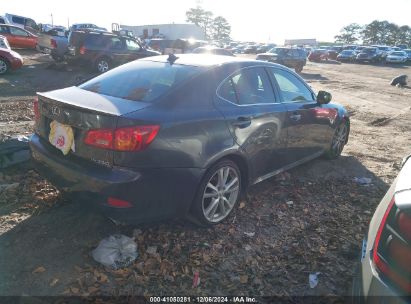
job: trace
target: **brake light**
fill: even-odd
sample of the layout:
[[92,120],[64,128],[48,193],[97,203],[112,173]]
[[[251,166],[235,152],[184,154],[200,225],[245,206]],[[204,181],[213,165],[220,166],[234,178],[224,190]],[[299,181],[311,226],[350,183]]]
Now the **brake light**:
[[113,207],[120,208],[128,208],[132,207],[132,204],[130,202],[115,198],[111,197],[109,197],[107,202],[109,203],[107,204]]
[[38,98],[37,95],[33,101],[33,106],[35,121],[36,125],[38,123],[40,119],[40,115],[39,106]]
[[160,127],[157,125],[151,125],[147,126],[140,126],[112,129],[103,129],[89,130],[84,141],[86,144],[105,149],[108,149],[118,151],[139,151],[144,149],[155,139]]
[[82,56],[83,55],[86,53],[86,49],[83,45],[81,48],[80,46],[79,52]]
[[406,214],[402,212],[400,212],[397,219],[399,229],[402,235],[408,239],[410,242],[411,240],[411,217]]
[[55,39],[52,39],[50,40],[51,46],[53,49],[57,49],[57,43]]
[[[394,197],[390,203],[383,217],[375,239],[373,254],[373,261],[377,268],[381,272],[394,283],[407,293],[411,293],[411,247],[407,244],[403,243],[397,236],[390,231],[397,227],[398,231],[401,236],[406,236],[403,229],[409,225],[408,219],[401,216],[401,210],[399,216],[395,217],[397,220],[393,223],[387,221],[393,216],[389,216],[395,204]],[[387,228],[388,224],[391,228]]]

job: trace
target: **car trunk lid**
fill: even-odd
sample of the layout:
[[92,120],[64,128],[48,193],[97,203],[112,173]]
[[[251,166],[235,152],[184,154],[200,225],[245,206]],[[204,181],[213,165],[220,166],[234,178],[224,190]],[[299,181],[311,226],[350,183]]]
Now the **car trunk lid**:
[[38,104],[40,116],[36,127],[36,131],[55,153],[63,155],[61,151],[54,147],[49,141],[49,137],[51,129],[51,123],[54,121],[71,127],[74,137],[74,147],[70,153],[72,157],[78,157],[90,160],[106,166],[113,166],[113,151],[101,149],[84,144],[84,140],[88,131],[92,129],[115,129],[119,118],[123,115],[140,110],[150,105],[147,103],[125,100],[120,98],[103,95],[81,89],[77,87],[70,87],[64,89],[43,93],[38,93]]

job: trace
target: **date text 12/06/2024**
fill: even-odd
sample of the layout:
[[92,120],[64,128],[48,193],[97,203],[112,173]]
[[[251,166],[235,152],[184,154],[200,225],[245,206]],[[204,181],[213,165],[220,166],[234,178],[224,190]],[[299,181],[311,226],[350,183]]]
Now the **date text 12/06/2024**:
[[213,297],[202,296],[192,297],[179,297],[174,296],[170,297],[149,297],[149,302],[152,303],[257,303],[257,301],[254,297],[240,296],[227,297],[223,296]]

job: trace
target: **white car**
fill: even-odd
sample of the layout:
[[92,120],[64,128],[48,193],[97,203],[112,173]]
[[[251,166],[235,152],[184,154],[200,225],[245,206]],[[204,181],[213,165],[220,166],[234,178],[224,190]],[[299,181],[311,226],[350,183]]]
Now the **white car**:
[[402,63],[406,62],[408,57],[407,55],[408,54],[403,51],[396,51],[389,53],[386,58],[386,62],[393,63]]

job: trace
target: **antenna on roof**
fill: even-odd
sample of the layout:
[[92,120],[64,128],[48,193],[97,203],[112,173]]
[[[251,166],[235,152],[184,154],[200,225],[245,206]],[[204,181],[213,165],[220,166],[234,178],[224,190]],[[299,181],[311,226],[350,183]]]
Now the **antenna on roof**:
[[176,56],[172,53],[170,53],[168,59],[167,57],[167,61],[171,64],[170,65],[174,64],[174,63],[179,57]]

